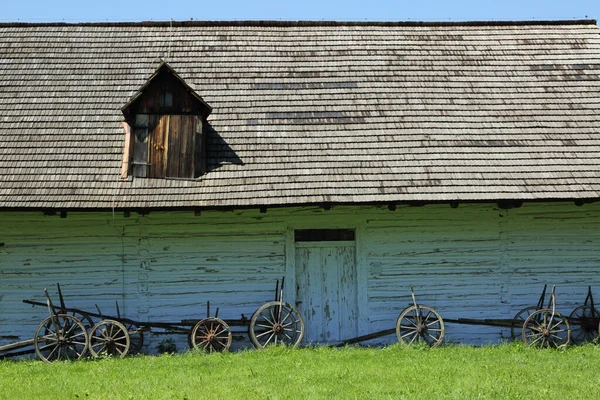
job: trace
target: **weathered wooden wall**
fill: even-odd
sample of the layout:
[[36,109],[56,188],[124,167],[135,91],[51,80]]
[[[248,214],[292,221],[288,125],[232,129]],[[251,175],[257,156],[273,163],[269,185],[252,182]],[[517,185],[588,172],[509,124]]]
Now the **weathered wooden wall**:
[[[243,213],[208,214],[197,218],[190,212],[175,214],[152,213],[148,216],[134,216],[124,219],[121,214],[104,214],[70,213],[66,219],[37,213],[3,214],[0,229],[0,241],[6,244],[0,248],[0,343],[10,343],[13,339],[30,338],[46,312],[42,307],[30,308],[21,302],[25,298],[43,301],[43,288],[48,287],[51,293],[56,293],[56,282],[60,282],[68,304],[94,312],[96,302],[105,313],[115,315],[115,300],[119,301],[121,312],[127,317],[142,321],[178,321],[185,318],[200,319],[206,315],[206,301],[211,301],[213,308],[220,307],[219,317],[239,319],[242,313],[249,317],[263,303],[273,298],[275,281],[284,274],[285,230],[283,225],[275,226]],[[185,338],[181,338],[179,349],[185,345]]]
[[[414,283],[419,301],[436,308],[446,318],[512,318],[521,308],[536,304],[545,284],[557,284],[558,310],[567,314],[584,301],[588,285],[592,285],[598,294],[600,257],[600,209],[597,204],[580,207],[569,204],[549,204],[527,204],[518,209],[502,210],[480,205],[462,206],[455,210],[446,210],[428,206],[418,211],[367,221],[367,246],[369,269],[369,313],[374,330],[389,328],[393,316],[411,301],[407,285]],[[472,343],[494,342],[510,336],[510,331],[495,328],[448,324],[447,329],[447,340]]]
[[[256,210],[225,212],[205,212],[196,217],[192,212],[135,214],[128,218],[113,213],[69,213],[67,219],[36,213],[0,213],[0,302],[0,345],[32,337],[35,327],[45,315],[44,308],[32,308],[20,302],[25,298],[42,300],[44,286],[54,293],[56,281],[61,283],[68,304],[92,310],[95,303],[108,313],[113,313],[115,300],[119,301],[123,313],[132,319],[167,321],[204,317],[206,300],[220,308],[220,318],[239,318],[242,313],[248,317],[263,303],[272,299],[275,280],[285,274],[288,284],[286,301],[295,302],[294,244],[293,229],[322,228],[353,228],[357,229],[356,248],[359,334],[393,327],[397,316],[410,300],[409,284],[414,284],[420,302],[437,308],[443,317],[509,318],[524,306],[536,303],[544,283],[557,285],[559,311],[568,313],[584,300],[588,284],[592,285],[598,294],[600,254],[600,203],[577,207],[571,203],[527,203],[519,209],[500,210],[492,205],[462,205],[455,210],[444,204],[401,208],[391,212],[385,207],[335,207],[328,211],[318,208],[269,209],[265,215]],[[508,333],[498,328],[448,325],[447,340],[472,343],[498,342]],[[148,351],[154,351],[162,337],[155,337]],[[180,349],[186,345],[183,339],[177,344]],[[394,341],[391,335],[381,341]]]

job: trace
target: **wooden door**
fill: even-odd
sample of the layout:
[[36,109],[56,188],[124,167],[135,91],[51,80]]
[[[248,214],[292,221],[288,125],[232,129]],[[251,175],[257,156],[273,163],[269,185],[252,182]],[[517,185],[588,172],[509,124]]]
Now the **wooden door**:
[[297,306],[304,318],[306,326],[304,339],[305,343],[328,343],[356,337],[358,324],[357,317],[357,292],[355,252],[355,241],[325,241],[323,242],[296,242],[295,264],[296,268],[296,294]]
[[149,115],[149,126],[148,149],[149,177],[158,178],[193,178],[195,173],[196,151],[195,139],[197,135],[197,117],[193,115]]
[[166,177],[190,178],[194,177],[195,165],[195,157],[196,116],[191,115],[170,115],[169,140],[168,147]]

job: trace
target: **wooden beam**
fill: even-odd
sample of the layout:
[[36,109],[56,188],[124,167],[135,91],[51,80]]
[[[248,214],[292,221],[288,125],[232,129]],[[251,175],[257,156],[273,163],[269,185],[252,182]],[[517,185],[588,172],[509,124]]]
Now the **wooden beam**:
[[522,201],[512,200],[500,200],[502,201],[498,201],[497,206],[498,204],[498,208],[508,210],[508,209],[519,208],[521,207],[523,203]]
[[132,159],[133,145],[134,141],[132,140],[131,129],[130,125],[126,121],[122,121],[122,125],[124,130],[125,138],[122,162],[121,173],[121,178],[124,179],[128,177],[128,173],[129,169],[130,161]]
[[331,345],[328,347],[342,347],[351,344],[359,343],[360,342],[374,339],[389,335],[390,335],[396,332],[395,328],[391,329],[387,329],[372,333],[345,340],[340,343]]

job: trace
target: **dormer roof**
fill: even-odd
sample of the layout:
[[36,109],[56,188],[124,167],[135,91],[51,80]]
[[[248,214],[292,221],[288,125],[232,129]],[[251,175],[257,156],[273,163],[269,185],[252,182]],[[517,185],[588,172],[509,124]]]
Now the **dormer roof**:
[[126,119],[130,119],[133,109],[134,111],[139,101],[153,84],[157,81],[166,76],[169,76],[175,79],[171,79],[180,85],[181,85],[190,96],[197,101],[197,109],[203,118],[207,118],[212,111],[212,107],[206,103],[202,97],[196,93],[196,91],[181,78],[169,64],[162,59],[156,70],[121,109]]

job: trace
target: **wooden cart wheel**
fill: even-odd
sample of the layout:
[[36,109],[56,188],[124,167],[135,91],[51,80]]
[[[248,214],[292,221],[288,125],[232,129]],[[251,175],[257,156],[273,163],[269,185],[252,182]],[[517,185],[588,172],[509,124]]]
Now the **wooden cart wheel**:
[[249,331],[249,336],[253,345],[258,349],[262,349],[269,345],[282,344],[292,346],[297,346],[301,342],[304,335],[304,321],[301,315],[296,308],[286,303],[279,301],[272,301],[261,306],[253,315],[250,322]]
[[593,308],[589,305],[583,305],[574,309],[572,313],[569,316],[568,320],[571,327],[571,340],[576,344],[593,341],[597,337],[598,333],[596,323],[600,318],[600,312],[595,308]]
[[123,357],[127,355],[130,349],[130,337],[126,327],[121,323],[114,320],[106,319],[95,324],[90,333],[90,344],[89,346],[91,354],[95,357],[104,356]]
[[87,331],[82,323],[76,318],[70,315],[64,314],[57,314],[57,315],[49,317],[42,321],[37,328],[34,337],[34,343],[35,351],[39,358],[44,361],[49,363],[58,360],[77,360],[82,358],[87,353],[89,340]]
[[413,305],[404,309],[399,316],[396,323],[396,334],[399,340],[403,345],[408,346],[416,342],[423,342],[432,347],[436,347],[442,342],[445,332],[445,328],[443,320],[437,311],[430,307],[423,305]]
[[[88,333],[94,325],[93,321],[89,315],[87,314],[82,313],[78,311],[74,311],[70,312],[62,313],[68,315],[69,315],[75,318],[81,322]],[[48,334],[49,332],[48,328],[44,332],[44,335]],[[47,328],[50,326],[45,327]]]
[[131,355],[139,354],[144,344],[144,334],[142,329],[137,326],[133,324],[126,324],[126,328],[130,338],[130,348],[128,354]]
[[533,313],[538,310],[537,306],[529,306],[522,309],[514,316],[511,327],[511,338],[514,340],[518,338],[521,339],[522,335],[523,324],[528,317]]
[[191,347],[197,349],[212,353],[213,352],[223,352],[228,350],[232,342],[232,334],[229,325],[219,318],[213,318],[201,319],[192,329],[190,337]]
[[68,313],[70,315],[78,319],[84,326],[88,332],[94,325],[94,323],[92,319],[89,315],[75,311]]
[[553,313],[551,309],[541,309],[531,314],[526,320],[523,326],[522,333],[522,338],[525,344],[533,347],[544,348],[554,348],[568,344],[571,337],[571,332],[570,325],[567,319],[557,312]]

